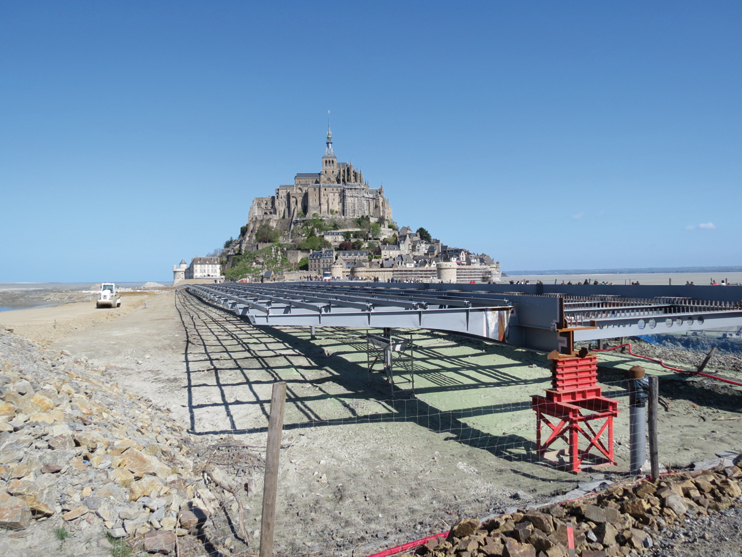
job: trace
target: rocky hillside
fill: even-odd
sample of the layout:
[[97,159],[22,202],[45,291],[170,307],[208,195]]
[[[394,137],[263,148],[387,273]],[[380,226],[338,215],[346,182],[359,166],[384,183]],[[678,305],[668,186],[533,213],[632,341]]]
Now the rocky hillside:
[[266,271],[271,271],[275,274],[279,274],[291,270],[292,266],[289,262],[286,252],[287,250],[286,246],[275,244],[253,251],[248,251],[241,255],[236,255],[230,258],[225,266],[225,276],[230,280],[237,280],[248,277],[252,280],[259,280],[260,276]]
[[[177,539],[180,555],[204,555],[204,542],[227,555],[247,537],[244,531],[246,491],[235,487],[229,472],[202,457],[209,451],[165,414],[151,406],[145,398],[122,391],[105,368],[95,368],[65,352],[56,353],[6,332],[0,332],[0,545],[7,555],[57,554],[55,550],[65,548],[64,554],[95,555],[128,554],[128,549],[174,554]],[[235,536],[214,516],[218,509],[234,523]]]

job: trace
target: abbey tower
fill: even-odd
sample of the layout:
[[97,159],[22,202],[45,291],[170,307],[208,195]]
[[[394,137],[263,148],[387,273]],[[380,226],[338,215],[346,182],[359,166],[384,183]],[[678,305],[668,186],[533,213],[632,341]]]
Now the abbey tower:
[[322,169],[320,181],[325,184],[336,183],[338,174],[337,161],[332,145],[332,133],[328,124],[328,130],[326,148],[325,152],[322,158]]

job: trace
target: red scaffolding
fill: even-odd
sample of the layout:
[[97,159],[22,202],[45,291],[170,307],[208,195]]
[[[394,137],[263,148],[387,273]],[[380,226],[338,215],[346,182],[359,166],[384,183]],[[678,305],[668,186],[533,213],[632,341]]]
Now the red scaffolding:
[[[597,386],[597,356],[587,353],[564,355],[553,351],[548,357],[552,363],[552,389],[547,389],[545,397],[537,395],[532,395],[532,407],[537,413],[537,452],[541,458],[546,458],[547,453],[558,440],[565,442],[568,448],[568,468],[575,473],[579,472],[581,465],[588,463],[593,466],[615,464],[613,448],[613,419],[618,413],[618,401],[602,396],[602,388]],[[588,442],[584,448],[580,448],[581,440]],[[544,428],[548,434],[544,441],[542,432]],[[604,443],[604,436],[607,432],[607,439]]]

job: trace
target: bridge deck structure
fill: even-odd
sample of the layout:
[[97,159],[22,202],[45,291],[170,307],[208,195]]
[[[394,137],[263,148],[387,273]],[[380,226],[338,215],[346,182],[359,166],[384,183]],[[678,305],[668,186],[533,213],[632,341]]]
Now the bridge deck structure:
[[742,287],[699,286],[583,285],[550,285],[402,283],[351,282],[237,283],[188,286],[189,291],[199,297],[247,319],[256,326],[296,326],[382,328],[421,328],[463,333],[531,349],[569,353],[576,342],[664,333],[693,332],[732,327],[742,328]]

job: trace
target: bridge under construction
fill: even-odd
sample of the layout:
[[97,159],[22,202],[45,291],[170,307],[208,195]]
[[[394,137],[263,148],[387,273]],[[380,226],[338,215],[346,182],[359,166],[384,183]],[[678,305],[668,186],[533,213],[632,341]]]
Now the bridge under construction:
[[[426,329],[459,333],[549,353],[552,375],[551,388],[541,394],[531,394],[531,407],[536,413],[536,454],[546,461],[554,454],[567,456],[550,461],[577,474],[584,466],[617,464],[614,448],[614,421],[619,413],[619,400],[603,395],[603,386],[598,383],[598,356],[584,347],[576,351],[575,342],[665,333],[690,332],[742,327],[742,287],[697,286],[585,285],[546,285],[336,282],[332,283],[293,283],[200,285],[187,287],[192,294],[259,327],[293,326],[383,329],[383,334],[366,334],[368,373],[380,362],[394,399],[398,391],[415,393],[416,366],[413,340],[392,335],[392,329]],[[644,465],[646,414],[643,402],[631,402],[631,472]],[[629,392],[643,392],[648,385],[643,367],[635,366],[629,371]],[[701,372],[713,350],[695,373],[740,387],[741,382]],[[652,389],[655,415],[658,389],[656,381]],[[652,465],[653,475],[660,469],[654,451]],[[653,360],[665,368],[678,372],[687,371]],[[555,444],[565,443],[567,448],[555,452]]]
[[366,328],[420,328],[468,334],[530,349],[571,353],[575,342],[665,333],[693,332],[732,327],[742,327],[742,287],[696,286],[588,285],[438,284],[343,282],[331,283],[295,282],[291,283],[233,283],[187,287],[192,293],[250,321],[255,326],[347,327]]

